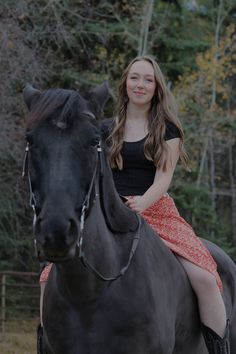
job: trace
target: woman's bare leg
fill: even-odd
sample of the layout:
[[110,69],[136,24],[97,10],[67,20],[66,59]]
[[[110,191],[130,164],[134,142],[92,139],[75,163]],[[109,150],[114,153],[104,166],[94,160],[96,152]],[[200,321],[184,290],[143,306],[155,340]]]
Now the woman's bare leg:
[[223,338],[225,332],[227,319],[226,315],[226,311],[222,296],[219,288],[216,282],[214,275],[207,271],[201,268],[187,260],[179,256],[177,256],[179,260],[183,266],[187,274],[193,289],[197,297],[201,322],[206,326],[214,330],[219,336]]
[[43,326],[43,321],[42,316],[43,302],[44,292],[46,284],[46,282],[40,282],[40,321],[42,328]]

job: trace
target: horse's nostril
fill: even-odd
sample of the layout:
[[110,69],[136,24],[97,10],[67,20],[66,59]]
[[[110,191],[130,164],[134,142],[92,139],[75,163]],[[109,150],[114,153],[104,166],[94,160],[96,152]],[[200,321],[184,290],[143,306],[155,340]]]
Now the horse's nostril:
[[73,216],[69,217],[65,215],[59,214],[52,214],[44,212],[44,214],[41,213],[38,217],[36,221],[35,228],[35,234],[37,242],[38,248],[41,249],[44,256],[47,260],[55,261],[69,259],[75,255],[76,245],[78,234],[78,230],[77,223]]

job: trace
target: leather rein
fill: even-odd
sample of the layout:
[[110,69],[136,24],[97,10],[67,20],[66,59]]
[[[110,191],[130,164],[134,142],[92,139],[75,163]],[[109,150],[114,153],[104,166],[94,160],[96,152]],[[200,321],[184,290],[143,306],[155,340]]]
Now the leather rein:
[[[98,271],[88,260],[83,249],[84,231],[84,227],[86,219],[86,214],[88,214],[90,209],[90,205],[92,193],[93,189],[95,191],[93,200],[93,204],[99,196],[99,182],[100,178],[103,174],[103,168],[102,153],[101,142],[99,142],[97,146],[96,166],[91,180],[89,189],[87,194],[82,205],[82,209],[80,219],[80,224],[78,238],[77,242],[78,250],[78,254],[77,256],[85,267],[99,279],[105,281],[113,281],[125,274],[128,269],[135,254],[140,238],[141,219],[139,215],[137,215],[139,224],[138,225],[138,229],[134,236],[130,251],[128,260],[126,264],[120,271],[117,275],[113,276],[105,276]],[[29,190],[29,204],[33,211],[33,230],[35,230],[35,225],[37,220],[36,207],[36,199],[32,188],[32,184],[30,174],[30,159],[29,154],[30,150],[29,146],[29,142],[27,142],[24,155],[22,173],[22,179],[27,175]],[[36,252],[38,255],[37,248],[37,243],[36,239],[34,239]]]

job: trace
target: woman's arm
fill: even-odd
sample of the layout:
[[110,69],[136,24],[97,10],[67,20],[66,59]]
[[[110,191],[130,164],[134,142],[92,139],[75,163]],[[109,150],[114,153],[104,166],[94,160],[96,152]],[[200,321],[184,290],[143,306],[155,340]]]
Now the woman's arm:
[[180,138],[175,138],[167,141],[169,149],[169,155],[167,163],[166,171],[165,172],[159,169],[156,170],[156,172],[153,184],[149,188],[142,196],[136,196],[128,200],[125,205],[129,206],[133,210],[137,212],[142,212],[146,209],[152,205],[157,201],[167,192],[171,182],[179,156],[179,144]]

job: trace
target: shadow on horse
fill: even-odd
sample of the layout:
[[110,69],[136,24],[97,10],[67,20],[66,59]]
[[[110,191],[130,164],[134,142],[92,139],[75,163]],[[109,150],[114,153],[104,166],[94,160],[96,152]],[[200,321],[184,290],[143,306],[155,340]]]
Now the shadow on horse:
[[[106,149],[98,119],[108,98],[108,85],[104,83],[84,94],[70,90],[52,89],[41,92],[28,85],[24,90],[24,98],[30,112],[27,118],[25,168],[28,177],[30,192],[30,202],[35,212],[34,223],[34,232],[38,248],[44,259],[54,263],[45,290],[43,311],[44,333],[44,349],[47,354],[201,354],[208,353],[200,330],[200,324],[196,299],[183,268],[174,255],[146,222],[138,215],[125,206],[115,189],[111,171],[106,160]],[[224,299],[231,324],[231,353],[236,354],[236,267],[232,260],[218,247],[210,242],[204,241],[218,264],[218,270],[224,286]]]

